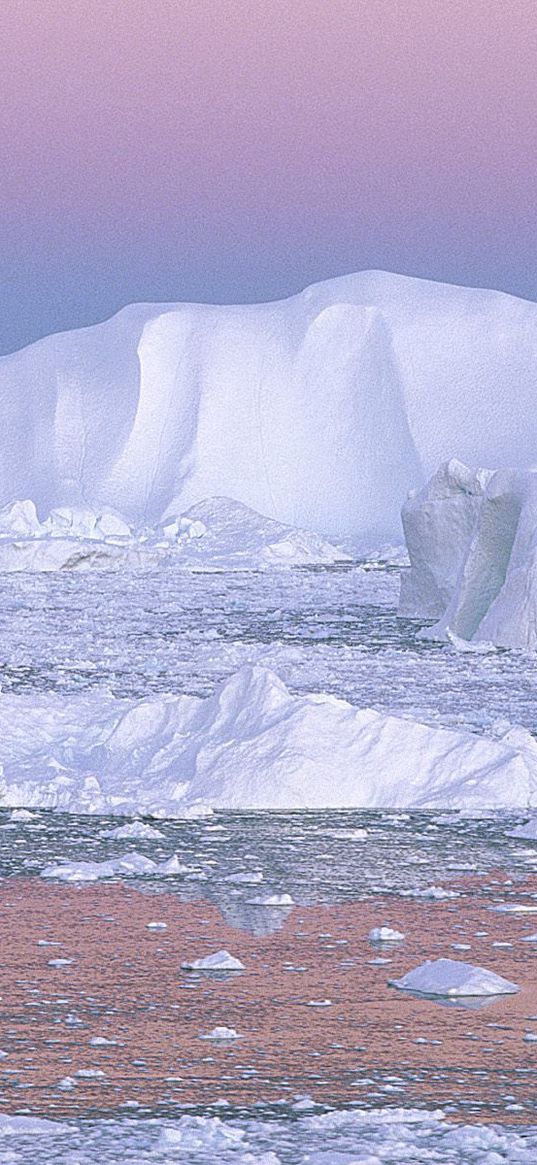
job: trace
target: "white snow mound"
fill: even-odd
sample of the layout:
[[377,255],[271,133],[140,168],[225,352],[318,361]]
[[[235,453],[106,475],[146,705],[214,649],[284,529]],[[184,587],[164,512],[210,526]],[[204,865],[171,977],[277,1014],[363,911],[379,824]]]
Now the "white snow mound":
[[[182,817],[207,813],[207,806],[228,809],[273,809],[382,807],[467,808],[537,805],[537,745],[527,733],[511,730],[496,739],[435,727],[357,707],[327,694],[292,695],[276,675],[260,665],[244,667],[220,684],[213,695],[205,699],[184,695],[157,695],[142,699],[119,699],[102,690],[70,695],[42,692],[27,694],[0,693],[0,805],[49,808],[82,813]],[[253,883],[253,871],[231,877]]]
[[18,498],[34,498],[40,514],[64,506],[112,508],[130,524],[153,525],[208,497],[228,496],[284,523],[330,535],[360,537],[372,544],[399,539],[399,506],[408,489],[418,487],[452,452],[468,463],[531,466],[537,445],[537,417],[534,406],[537,359],[537,305],[498,292],[456,287],[371,270],[330,280],[283,301],[257,305],[134,304],[102,324],[46,338],[1,360],[0,506]]
[[517,985],[490,971],[472,964],[447,958],[441,958],[437,960],[427,962],[414,969],[398,980],[390,980],[389,984],[400,990],[445,997],[473,997],[515,993],[520,990]]
[[429,638],[449,639],[459,651],[465,641],[477,645],[494,645],[537,651],[537,471],[470,469],[452,460],[441,467],[426,486],[403,505],[402,516],[411,565],[411,570],[402,575],[399,615],[418,618],[438,618],[438,623],[421,634]]

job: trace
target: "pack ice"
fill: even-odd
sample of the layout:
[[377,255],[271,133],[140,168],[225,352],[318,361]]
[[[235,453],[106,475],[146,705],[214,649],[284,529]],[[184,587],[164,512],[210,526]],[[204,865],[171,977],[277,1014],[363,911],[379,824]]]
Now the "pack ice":
[[233,498],[285,524],[340,537],[399,540],[399,505],[409,489],[421,486],[439,462],[453,454],[471,464],[531,466],[537,445],[534,390],[537,361],[537,305],[501,293],[444,285],[371,270],[330,280],[283,301],[257,305],[133,304],[102,324],[46,338],[1,360],[0,506],[19,498],[33,498],[41,517],[57,506],[113,507],[129,524],[153,526],[209,497]]
[[442,465],[422,490],[410,496],[403,507],[402,516],[411,567],[402,577],[399,613],[407,617],[437,618],[435,625],[422,633],[426,637],[492,644],[535,651],[537,647],[537,471],[471,469],[455,460]]
[[230,809],[282,809],[339,807],[524,807],[537,803],[537,744],[522,729],[516,738],[493,739],[435,727],[357,707],[329,695],[292,695],[276,675],[260,665],[246,666],[222,683],[212,696],[204,699],[186,695],[156,696],[140,700],[115,698],[101,689],[69,696],[49,692],[17,695],[0,693],[0,803],[10,806],[38,806],[76,812],[180,817],[208,806]]

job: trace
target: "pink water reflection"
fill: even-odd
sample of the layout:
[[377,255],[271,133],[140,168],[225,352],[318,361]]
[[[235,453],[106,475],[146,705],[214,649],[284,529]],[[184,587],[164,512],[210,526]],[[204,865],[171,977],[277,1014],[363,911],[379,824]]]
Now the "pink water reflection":
[[[485,1106],[481,1118],[526,1118],[534,1102],[537,1043],[524,1043],[524,1033],[537,1030],[537,968],[533,946],[519,940],[537,928],[537,916],[508,916],[491,912],[477,896],[438,903],[380,897],[358,903],[294,908],[279,931],[259,938],[227,924],[213,903],[182,903],[172,894],[150,896],[122,884],[78,887],[49,884],[34,878],[0,883],[0,1048],[9,1054],[0,1060],[3,1111],[30,1109],[67,1114],[93,1106],[108,1110],[131,1100],[144,1104],[272,1101],[304,1092],[327,1103],[363,1102],[367,1097],[396,1103]],[[448,1008],[396,992],[386,983],[422,961],[442,955],[471,960],[514,980],[523,990],[477,1012]],[[180,971],[180,962],[225,948],[245,963],[245,973],[222,980],[192,977]],[[388,952],[375,950],[366,939],[370,929],[385,922],[405,932],[406,942]],[[200,1040],[199,1035],[221,1025],[237,1029],[244,1038],[225,1047]],[[103,1071],[103,1077],[76,1077],[77,1071]],[[147,929],[151,921],[165,921],[166,931]],[[537,879],[528,879],[523,892],[537,892]],[[91,1045],[92,1038],[115,1040],[111,1045]],[[472,944],[469,951],[453,951],[452,944]],[[67,1077],[76,1080],[74,1087],[57,1087]],[[56,959],[74,960],[63,966],[48,965]],[[38,946],[38,939],[61,944]],[[493,946],[505,940],[513,947]]]

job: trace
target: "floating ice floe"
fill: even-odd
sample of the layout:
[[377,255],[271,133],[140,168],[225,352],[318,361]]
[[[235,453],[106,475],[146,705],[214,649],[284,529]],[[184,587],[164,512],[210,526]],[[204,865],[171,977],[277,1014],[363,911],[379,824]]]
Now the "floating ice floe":
[[328,694],[293,695],[273,672],[260,665],[246,666],[219,685],[212,696],[157,695],[142,699],[120,699],[100,690],[60,696],[53,692],[25,694],[0,693],[0,805],[40,807],[74,812],[185,818],[206,814],[210,805],[224,809],[369,808],[394,807],[440,808],[525,807],[537,802],[537,742],[522,730],[492,739],[359,708]]
[[460,896],[460,891],[450,890],[436,886],[432,886],[428,888],[405,891],[400,891],[401,896],[412,897],[433,901],[439,901],[453,899]]
[[239,1034],[235,1029],[224,1026],[217,1026],[208,1033],[200,1036],[200,1039],[218,1042],[234,1041],[241,1038]]
[[447,958],[442,958],[422,964],[397,980],[389,980],[389,985],[401,990],[427,995],[450,997],[466,996],[471,997],[516,993],[520,990],[518,986],[493,972],[472,964]]
[[290,894],[285,893],[280,895],[276,894],[256,897],[247,900],[248,905],[253,905],[274,908],[288,908],[294,906],[295,902]]
[[537,470],[472,470],[456,460],[443,464],[420,492],[410,497],[403,507],[402,515],[411,565],[410,571],[403,573],[399,613],[408,617],[438,619],[433,627],[421,633],[428,638],[439,639],[448,638],[459,649],[468,643],[480,650],[480,645],[494,645],[537,651]]
[[181,865],[176,855],[164,862],[158,863],[137,852],[132,852],[121,857],[99,862],[85,861],[60,863],[45,867],[41,872],[41,877],[55,879],[68,882],[91,881],[116,877],[143,876],[155,876],[182,873],[188,868]]
[[117,839],[123,839],[128,838],[133,839],[158,839],[164,836],[162,832],[148,824],[140,821],[136,821],[107,830],[101,831],[99,835],[104,838]]
[[406,936],[402,933],[385,925],[380,927],[374,928],[369,932],[368,938],[370,942],[377,943],[396,943],[404,940]]
[[184,961],[181,965],[182,969],[188,970],[209,971],[240,971],[245,969],[244,964],[230,954],[225,950],[221,950],[213,954],[191,961]]
[[537,817],[533,817],[525,823],[515,827],[508,832],[507,836],[522,840],[537,841]]
[[537,914],[537,903],[503,903],[498,905],[494,905],[488,908],[495,912],[510,914]]

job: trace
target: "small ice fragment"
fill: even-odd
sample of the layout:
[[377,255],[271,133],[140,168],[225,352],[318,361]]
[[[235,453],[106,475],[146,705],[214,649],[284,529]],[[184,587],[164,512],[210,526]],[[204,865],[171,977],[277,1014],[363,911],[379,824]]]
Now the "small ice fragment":
[[514,903],[512,904],[506,903],[499,905],[491,906],[489,909],[495,912],[522,914],[529,913],[527,914],[537,913],[537,905],[531,905],[524,903]]
[[72,959],[65,959],[60,958],[48,960],[48,966],[58,968],[71,965],[74,960]]
[[184,961],[181,965],[182,969],[189,970],[216,971],[220,970],[233,971],[245,970],[244,965],[236,958],[231,955],[225,950],[220,950],[214,954],[191,961]]
[[259,896],[248,900],[248,904],[274,908],[286,908],[295,905],[294,901],[290,894],[285,893],[280,895],[274,894],[276,895]]
[[371,929],[369,933],[368,938],[370,942],[378,943],[391,942],[389,943],[403,941],[405,937],[404,933],[400,932],[385,925]]
[[158,931],[167,929],[167,925],[165,922],[157,921],[152,921],[147,924],[147,929],[158,930]]
[[412,892],[412,897],[421,898],[427,900],[440,900],[456,898],[460,896],[460,892],[445,889],[441,887],[432,886],[422,890],[416,890]]
[[168,876],[188,873],[189,867],[181,863],[177,854],[174,854],[168,859],[158,865],[157,870],[159,874]]
[[99,836],[104,838],[119,839],[125,838],[146,839],[159,839],[164,837],[164,834],[159,830],[139,820],[107,830],[100,831]]
[[231,1041],[241,1038],[239,1034],[235,1029],[222,1026],[217,1026],[208,1033],[199,1037],[200,1039],[218,1042],[219,1041]]

